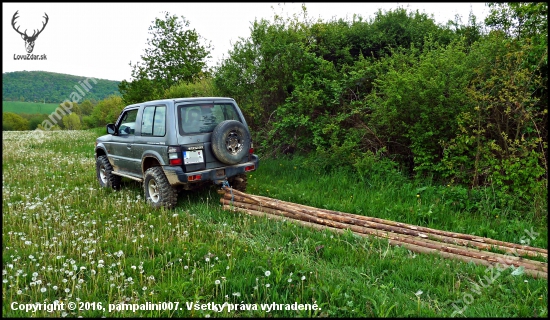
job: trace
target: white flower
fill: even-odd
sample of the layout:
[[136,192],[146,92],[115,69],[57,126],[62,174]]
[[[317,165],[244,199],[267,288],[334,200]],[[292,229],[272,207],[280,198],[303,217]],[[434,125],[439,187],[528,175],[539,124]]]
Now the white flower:
[[269,277],[271,273],[268,269],[268,271],[265,271],[265,276],[268,277]]
[[421,290],[419,290],[414,294],[418,297],[423,294],[423,291]]
[[215,285],[219,285],[220,284],[220,280],[215,280]]
[[304,277],[303,275],[301,278],[302,281],[305,281],[306,279],[305,275]]
[[43,293],[46,292],[47,289],[44,287],[43,287],[39,290]]

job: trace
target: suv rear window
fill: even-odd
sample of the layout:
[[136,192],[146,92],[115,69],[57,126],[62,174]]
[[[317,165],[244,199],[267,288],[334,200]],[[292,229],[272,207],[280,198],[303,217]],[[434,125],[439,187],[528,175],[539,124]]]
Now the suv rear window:
[[242,123],[233,105],[231,104],[222,104],[202,103],[200,104],[187,104],[178,106],[179,130],[181,135],[197,133],[212,132],[219,123],[226,120],[236,120]]

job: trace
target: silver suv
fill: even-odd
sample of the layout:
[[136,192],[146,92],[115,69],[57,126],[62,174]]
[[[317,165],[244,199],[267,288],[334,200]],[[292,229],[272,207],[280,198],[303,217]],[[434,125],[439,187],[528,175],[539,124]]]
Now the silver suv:
[[123,176],[143,183],[146,200],[154,207],[175,208],[179,189],[190,190],[209,184],[228,184],[238,190],[245,191],[247,182],[246,173],[256,170],[259,164],[259,157],[253,153],[253,144],[245,118],[234,99],[221,97],[199,97],[150,101],[131,105],[124,108],[115,124],[107,124],[107,135],[97,138],[95,149],[97,180],[101,186],[119,190]]

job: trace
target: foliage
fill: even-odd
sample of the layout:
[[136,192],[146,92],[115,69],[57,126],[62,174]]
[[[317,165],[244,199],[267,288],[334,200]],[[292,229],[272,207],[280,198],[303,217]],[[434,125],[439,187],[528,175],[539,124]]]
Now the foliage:
[[114,123],[117,119],[125,105],[121,97],[119,96],[113,95],[99,102],[94,108],[90,116],[86,116],[82,119],[84,123],[87,127],[95,127],[104,126],[109,123]]
[[141,57],[141,61],[134,64],[130,63],[133,81],[129,82],[125,80],[121,82],[119,89],[123,96],[126,104],[134,103],[158,98],[162,93],[173,85],[182,82],[192,82],[204,74],[208,74],[206,60],[209,56],[210,44],[202,44],[202,37],[193,29],[189,29],[189,23],[183,16],[179,17],[166,12],[164,18],[155,18],[148,31],[152,38],[148,38],[145,53]]
[[80,130],[82,127],[80,120],[80,117],[75,113],[71,113],[63,117],[62,121],[63,121],[64,128],[68,130]]
[[97,102],[94,103],[94,102],[88,99],[87,99],[83,101],[80,106],[81,111],[81,115],[84,116],[91,115],[95,104],[97,104]]
[[[426,15],[418,13],[409,14],[403,9],[377,14],[375,19],[368,22],[359,17],[352,22],[339,20],[313,22],[307,15],[307,10],[304,6],[303,19],[296,17],[285,19],[277,14],[272,22],[265,20],[255,21],[249,38],[238,41],[227,59],[216,69],[215,84],[223,94],[231,94],[239,101],[258,135],[262,137],[263,147],[279,152],[290,149],[305,152],[325,149],[333,142],[342,141],[342,137],[361,136],[368,129],[363,120],[359,120],[366,109],[365,103],[360,101],[373,89],[375,59],[391,53],[392,48],[409,47],[413,44],[420,48],[424,46],[424,36],[429,35],[445,44],[450,41],[451,34],[446,28],[437,26]],[[358,133],[348,135],[348,128]],[[358,153],[366,150],[361,145]]]
[[2,101],[20,101],[21,99],[27,102],[52,103],[60,103],[66,100],[80,102],[86,99],[101,100],[112,94],[119,94],[118,87],[119,81],[115,81],[88,77],[71,75],[41,71],[18,71],[2,73],[2,85],[3,89],[2,96]]
[[154,100],[158,99],[160,95],[160,90],[155,84],[152,80],[143,77],[143,72],[139,79],[137,78],[130,82],[124,80],[119,84],[119,89],[123,97],[124,104],[131,104],[145,101]]
[[213,79],[209,77],[207,78],[203,78],[191,83],[185,82],[181,82],[172,86],[165,91],[162,97],[163,98],[204,97],[210,97],[217,96],[215,89],[213,85]]
[[[537,92],[546,91],[546,83],[536,68],[524,63],[533,50],[533,46],[504,40],[501,33],[492,33],[486,40],[477,44],[472,50],[472,60],[478,62],[474,69],[475,76],[467,92],[476,103],[475,107],[464,111],[456,118],[459,128],[456,137],[443,144],[446,146],[444,162],[448,169],[447,175],[454,177],[458,181],[474,186],[493,184],[498,188],[500,194],[513,194],[531,202],[537,195],[545,192],[548,171],[547,164],[547,127],[543,125],[547,120],[547,101],[542,101]],[[546,59],[546,53],[540,60]]]
[[458,41],[444,47],[436,43],[427,42],[426,46],[431,46],[430,50],[420,52],[414,47],[405,52],[397,51],[390,57],[382,60],[381,63],[387,66],[374,83],[374,89],[367,98],[367,103],[373,111],[365,120],[375,131],[384,133],[383,138],[390,153],[412,161],[410,168],[417,172],[434,172],[444,153],[438,141],[446,141],[452,138],[456,128],[455,118],[461,111],[466,109],[470,103],[464,90],[471,79],[471,74],[467,72],[467,56],[462,42]]
[[491,9],[489,14],[485,21],[486,25],[496,30],[501,30],[509,37],[520,39],[535,37],[543,41],[547,41],[547,37],[543,37],[547,32],[548,24],[547,20],[548,12],[548,3],[544,2],[521,2],[499,3],[492,2],[488,4]]
[[40,114],[21,114],[21,116],[22,116],[29,119],[29,130],[35,130],[38,126],[40,124],[46,119],[46,115]]
[[[408,12],[402,8],[386,12],[379,11],[374,18],[367,21],[356,15],[352,20],[312,21],[304,5],[302,15],[287,18],[275,14],[273,21],[264,20],[254,21],[249,37],[236,42],[228,57],[215,69],[214,85],[221,95],[233,96],[240,104],[251,127],[259,152],[269,158],[287,154],[309,154],[308,164],[324,170],[340,167],[359,169],[382,159],[393,168],[406,168],[411,175],[431,176],[473,188],[491,183],[502,191],[498,194],[504,199],[519,190],[530,199],[546,189],[547,173],[546,120],[547,98],[547,56],[546,4],[492,4],[487,26],[494,28],[489,33],[471,12],[465,25],[458,18],[443,25],[438,25],[424,14]],[[486,150],[477,154],[470,138],[472,134],[479,137],[478,141]],[[484,134],[474,132],[474,125],[488,131]],[[507,104],[516,102],[520,105],[507,111]],[[497,123],[511,125],[502,130],[495,127]],[[489,152],[491,140],[499,147]],[[499,27],[505,23],[514,27],[506,29]],[[518,129],[520,144],[515,143]],[[481,108],[482,114],[477,114],[476,107]]]
[[17,114],[10,112],[3,112],[2,115],[3,128],[1,129],[4,131],[15,131],[28,130],[29,128],[29,121],[26,119]]

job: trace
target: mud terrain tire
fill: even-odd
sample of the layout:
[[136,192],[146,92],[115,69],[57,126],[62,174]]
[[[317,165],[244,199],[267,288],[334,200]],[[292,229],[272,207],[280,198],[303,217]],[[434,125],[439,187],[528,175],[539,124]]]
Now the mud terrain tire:
[[177,203],[177,198],[178,194],[175,188],[172,187],[168,181],[161,167],[155,166],[157,167],[152,167],[146,170],[143,184],[146,201],[154,208],[164,207],[168,209],[171,209],[175,207]]
[[113,169],[106,155],[102,155],[97,158],[96,163],[96,175],[99,183],[101,187],[106,188],[111,188],[115,190],[119,190],[121,185],[121,177],[116,175],[112,174]]

